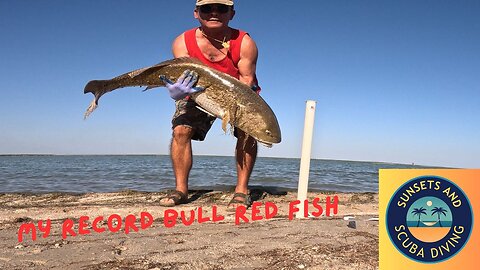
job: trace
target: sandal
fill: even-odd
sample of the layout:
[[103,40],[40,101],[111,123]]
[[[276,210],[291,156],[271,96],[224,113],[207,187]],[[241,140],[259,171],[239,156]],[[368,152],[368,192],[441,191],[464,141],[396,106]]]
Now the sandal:
[[[176,190],[172,190],[174,191],[169,192],[167,196],[162,198],[161,197],[160,204],[160,206],[169,207],[170,207],[186,203],[188,202],[188,196],[184,193],[180,191]],[[163,202],[161,201],[162,199],[166,199],[173,200],[173,202]]]
[[[236,192],[238,193],[234,193],[233,197],[230,201],[227,207],[227,211],[236,211],[236,208],[229,207],[233,204],[237,204],[244,205],[247,209],[250,207],[251,203],[251,199],[249,195],[248,194],[240,193]],[[241,198],[244,200],[235,199],[237,198]]]

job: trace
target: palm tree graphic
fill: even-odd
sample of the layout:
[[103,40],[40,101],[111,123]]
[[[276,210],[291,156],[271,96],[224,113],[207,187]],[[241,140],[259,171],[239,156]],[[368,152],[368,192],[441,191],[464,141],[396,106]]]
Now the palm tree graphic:
[[442,213],[445,217],[448,211],[445,209],[441,207],[435,207],[431,210],[432,212],[432,217],[435,214],[439,215],[438,216],[439,226],[442,227],[443,227],[441,223],[441,215]]
[[418,215],[418,220],[417,227],[419,227],[420,223],[421,216],[422,214],[427,215],[426,210],[426,209],[422,207],[420,208],[414,208],[414,210],[412,212],[413,216]]

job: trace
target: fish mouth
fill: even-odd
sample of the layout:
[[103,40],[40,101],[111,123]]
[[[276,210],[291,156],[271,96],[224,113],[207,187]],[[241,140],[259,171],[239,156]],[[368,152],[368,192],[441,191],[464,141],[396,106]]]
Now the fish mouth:
[[272,148],[273,145],[270,143],[260,142],[259,140],[259,143],[265,147],[270,148]]
[[259,137],[253,136],[252,136],[257,142],[266,147],[271,148],[272,148],[273,144],[278,143],[282,140],[278,137],[274,136],[273,137],[271,132],[267,130],[267,134],[270,135],[266,137],[264,136],[260,136],[267,140],[264,140],[257,138]]
[[260,140],[256,139],[258,143],[268,148],[272,148],[273,144],[269,142],[267,142]]

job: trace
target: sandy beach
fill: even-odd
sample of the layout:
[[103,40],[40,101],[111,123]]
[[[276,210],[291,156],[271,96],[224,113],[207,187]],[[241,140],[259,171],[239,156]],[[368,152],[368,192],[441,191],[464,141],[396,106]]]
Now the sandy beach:
[[[370,219],[378,217],[378,193],[346,193],[312,192],[308,194],[309,210],[316,211],[312,204],[316,197],[325,212],[327,197],[338,198],[337,214],[329,217],[325,215],[303,219],[288,219],[291,211],[290,203],[296,200],[296,192],[260,189],[250,191],[258,207],[252,215],[252,207],[243,215],[249,222],[239,218],[235,212],[229,212],[226,208],[233,192],[205,190],[190,192],[190,203],[171,208],[162,207],[157,204],[166,192],[133,192],[72,194],[60,193],[38,194],[0,194],[0,269],[378,269],[378,221]],[[197,219],[189,226],[184,225],[180,216],[174,220],[164,217],[167,209],[188,213],[193,209]],[[23,224],[34,224],[36,229],[36,240],[32,240],[32,232],[21,232],[23,241],[19,242],[19,230]],[[265,206],[267,202],[277,208],[277,213],[267,220]],[[51,228],[47,236],[37,227],[40,220],[45,228]],[[344,218],[349,216],[355,217],[355,228]],[[210,221],[198,222],[199,207],[202,213],[201,219]],[[144,216],[143,225],[151,224],[142,230],[141,212]],[[75,225],[68,229],[67,220]],[[167,228],[166,224],[173,223],[177,225]],[[48,219],[51,227],[46,226]]]

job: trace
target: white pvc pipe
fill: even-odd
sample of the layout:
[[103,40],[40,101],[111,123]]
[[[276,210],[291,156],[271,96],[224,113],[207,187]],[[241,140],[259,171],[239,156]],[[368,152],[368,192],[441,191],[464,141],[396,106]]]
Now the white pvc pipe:
[[304,130],[300,166],[298,188],[298,192],[297,199],[301,202],[298,206],[299,210],[296,214],[296,218],[304,218],[304,206],[303,202],[307,199],[308,185],[308,181],[310,169],[311,150],[313,135],[314,120],[315,114],[316,101],[308,100],[306,103]]

